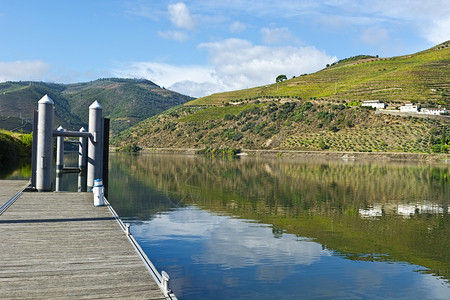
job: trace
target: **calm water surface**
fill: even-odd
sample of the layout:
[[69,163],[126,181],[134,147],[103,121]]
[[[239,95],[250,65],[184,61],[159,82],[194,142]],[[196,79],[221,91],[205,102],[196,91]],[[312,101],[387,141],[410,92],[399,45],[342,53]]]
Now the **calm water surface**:
[[171,277],[171,286],[179,299],[450,299],[450,268],[449,165],[435,165],[415,163],[393,163],[288,159],[267,159],[248,157],[238,159],[208,158],[197,156],[153,155],[122,155],[112,155],[110,163],[110,201],[121,217],[132,224],[131,231],[158,269],[167,271]]
[[[167,271],[171,277],[171,287],[179,299],[450,299],[450,220],[449,213],[450,183],[450,164],[308,160],[303,159],[243,157],[239,159],[209,158],[199,156],[111,154],[109,200],[120,216],[131,225],[131,231],[158,269]],[[65,190],[76,190],[76,177],[67,176],[62,183]]]

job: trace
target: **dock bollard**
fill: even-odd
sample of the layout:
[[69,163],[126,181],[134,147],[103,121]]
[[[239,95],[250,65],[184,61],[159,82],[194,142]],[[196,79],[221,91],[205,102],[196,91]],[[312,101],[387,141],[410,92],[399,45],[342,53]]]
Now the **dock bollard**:
[[164,271],[162,271],[161,274],[161,282],[162,290],[165,295],[168,295],[171,291],[169,285],[170,276]]
[[104,204],[104,187],[102,181],[102,179],[98,179],[94,180],[93,192],[94,196],[94,206],[103,206]]

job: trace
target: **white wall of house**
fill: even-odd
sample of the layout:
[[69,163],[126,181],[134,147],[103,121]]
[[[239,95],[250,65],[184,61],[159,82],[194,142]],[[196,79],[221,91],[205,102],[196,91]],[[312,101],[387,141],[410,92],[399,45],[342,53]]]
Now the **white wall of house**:
[[361,106],[374,107],[372,108],[382,109],[386,108],[387,105],[385,103],[381,102],[378,100],[375,100],[371,101],[364,101],[361,105]]
[[440,114],[445,113],[448,111],[444,108],[423,108],[420,113],[424,114],[433,115],[442,115]]
[[400,106],[400,111],[403,112],[418,112],[419,110],[419,106],[417,105],[415,105],[411,103],[407,103],[403,106]]

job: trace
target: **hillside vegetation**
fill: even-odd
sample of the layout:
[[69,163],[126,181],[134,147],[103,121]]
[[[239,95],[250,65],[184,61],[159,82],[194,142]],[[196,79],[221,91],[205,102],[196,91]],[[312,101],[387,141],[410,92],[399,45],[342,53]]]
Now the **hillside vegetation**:
[[110,78],[97,80],[92,82],[73,84],[58,84],[38,82],[12,82],[0,83],[0,128],[16,131],[31,132],[33,111],[37,108],[37,101],[46,94],[55,101],[55,126],[62,126],[67,129],[77,130],[83,125],[87,130],[88,116],[88,107],[97,99],[103,107],[103,116],[111,119],[111,129],[114,134],[135,124],[147,118],[162,112],[171,107],[185,103],[193,98],[186,96],[161,88],[152,82],[147,80],[123,79]]
[[4,130],[0,130],[0,179],[5,172],[7,173],[10,170],[15,168],[21,159],[31,159],[32,138],[32,134],[24,134],[16,133]]
[[359,106],[362,100],[380,100],[389,104],[389,108],[395,108],[406,102],[416,102],[426,107],[447,106],[450,100],[450,47],[445,43],[431,49],[416,54],[386,59],[377,58],[357,57],[343,60],[316,73],[302,76],[271,85],[245,90],[216,94],[194,100],[144,121],[119,135],[113,142],[117,145],[133,144],[139,147],[163,147],[215,149],[223,148],[256,149],[313,150],[371,152],[375,151],[390,152],[448,153],[450,127],[445,117],[428,117],[422,118],[387,115]]
[[236,102],[251,100],[258,98],[285,97],[306,100],[316,99],[353,101],[358,100],[380,100],[394,107],[404,102],[415,102],[430,105],[441,104],[445,106],[450,106],[450,41],[424,51],[414,54],[397,57],[387,58],[360,56],[342,60],[316,73],[308,75],[304,74],[289,80],[260,87],[211,95],[191,101],[188,105],[221,105],[232,101]]

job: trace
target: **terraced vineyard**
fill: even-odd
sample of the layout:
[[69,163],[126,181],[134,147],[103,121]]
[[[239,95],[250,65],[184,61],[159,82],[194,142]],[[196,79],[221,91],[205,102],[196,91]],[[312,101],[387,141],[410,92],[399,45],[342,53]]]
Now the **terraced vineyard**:
[[430,128],[423,124],[412,124],[409,126],[397,124],[393,125],[366,128],[362,127],[357,130],[343,130],[338,134],[331,132],[310,133],[299,135],[293,135],[285,139],[281,146],[287,149],[318,150],[346,151],[365,152],[379,151],[390,152],[402,151],[403,152],[428,152],[429,146],[429,141],[428,137]]
[[428,50],[414,54],[390,58],[383,58],[375,57],[361,59],[357,58],[344,60],[313,74],[304,75],[276,84],[260,87],[211,95],[191,101],[186,105],[221,105],[231,101],[253,99],[268,97],[289,97],[306,100],[316,99],[353,101],[358,100],[379,100],[387,103],[392,107],[404,102],[416,102],[426,104],[436,103],[450,106],[450,42],[446,42]]

